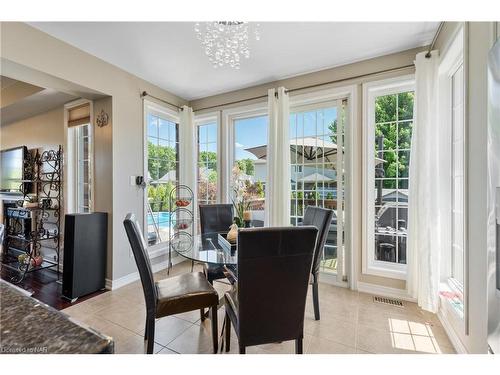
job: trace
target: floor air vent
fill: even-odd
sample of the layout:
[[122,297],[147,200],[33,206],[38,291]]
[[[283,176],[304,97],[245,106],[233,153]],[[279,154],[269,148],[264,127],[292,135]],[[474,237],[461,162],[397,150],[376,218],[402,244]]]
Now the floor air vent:
[[401,300],[390,298],[382,297],[378,296],[374,296],[373,299],[375,303],[378,303],[392,306],[399,307],[404,307],[403,301]]

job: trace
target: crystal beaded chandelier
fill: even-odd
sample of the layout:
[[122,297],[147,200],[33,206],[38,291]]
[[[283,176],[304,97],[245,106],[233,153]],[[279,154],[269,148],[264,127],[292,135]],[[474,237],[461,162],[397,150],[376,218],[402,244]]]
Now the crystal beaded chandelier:
[[[250,25],[246,22],[236,21],[216,21],[214,22],[207,22],[202,25],[196,23],[194,30],[204,49],[205,53],[212,64],[215,69],[229,64],[230,68],[239,69],[242,58],[250,58],[249,42]],[[261,39],[258,29],[258,23],[253,29],[253,35],[257,41]]]

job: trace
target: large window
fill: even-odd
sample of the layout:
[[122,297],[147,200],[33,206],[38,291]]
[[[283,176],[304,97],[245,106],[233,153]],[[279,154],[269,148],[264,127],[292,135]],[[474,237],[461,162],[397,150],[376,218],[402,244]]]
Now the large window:
[[366,168],[365,175],[365,202],[366,226],[367,230],[364,257],[364,272],[405,279],[406,275],[407,251],[407,243],[410,153],[413,122],[414,90],[412,81],[390,80],[369,85],[365,96],[367,127],[365,141]]
[[446,316],[454,316],[449,321],[454,331],[464,340],[469,328],[468,284],[467,277],[467,212],[467,169],[466,165],[467,155],[466,129],[464,104],[465,100],[465,86],[463,49],[464,47],[463,30],[460,29],[444,55],[440,58],[439,71],[439,123],[442,128],[443,139],[439,141],[443,151],[443,171],[449,170],[449,174],[443,173],[442,179],[449,183],[449,194],[445,195],[443,206],[448,209],[443,211],[442,227],[444,228],[442,256],[440,294],[442,305]]
[[465,245],[464,226],[465,217],[464,212],[464,112],[463,66],[461,63],[451,77],[452,89],[451,118],[452,122],[451,133],[451,149],[452,153],[451,174],[451,211],[452,215],[451,272],[451,277],[455,282],[457,287],[462,291],[464,279],[464,249]]
[[92,110],[92,103],[86,100],[81,99],[74,102],[70,103],[65,106],[67,127],[67,184],[68,188],[67,201],[67,211],[70,213],[85,213],[93,211],[93,132],[91,112]]
[[178,124],[175,118],[168,112],[154,106],[146,106],[146,127],[147,176],[144,177],[147,179],[146,228],[148,245],[151,246],[168,240],[168,232],[170,224],[170,193],[173,187],[177,184],[179,167],[178,152],[179,148],[178,129]]
[[92,143],[91,138],[91,128],[90,124],[85,124],[72,129],[72,131],[75,138],[76,164],[77,167],[75,172],[76,190],[75,199],[76,197],[76,212],[83,213],[92,211],[92,193],[91,189],[92,185],[91,168],[91,147]]
[[296,109],[291,113],[290,119],[291,181],[291,225],[297,225],[301,224],[306,206],[318,206],[333,209],[334,215],[322,256],[321,266],[322,271],[336,273],[338,270],[339,252],[343,252],[344,174],[344,125],[343,106],[341,101],[334,101],[328,105],[322,104],[314,108]]
[[217,147],[217,122],[209,122],[197,126],[198,152],[198,204],[214,204],[217,202],[218,190]]
[[[265,196],[265,187],[267,179],[267,164],[266,160],[268,119],[267,115],[262,115],[253,117],[237,118],[233,120],[234,132],[234,161],[231,173],[231,189],[230,196],[238,206],[238,210],[250,211],[253,226],[263,226],[264,222]],[[238,211],[235,216],[239,216]]]

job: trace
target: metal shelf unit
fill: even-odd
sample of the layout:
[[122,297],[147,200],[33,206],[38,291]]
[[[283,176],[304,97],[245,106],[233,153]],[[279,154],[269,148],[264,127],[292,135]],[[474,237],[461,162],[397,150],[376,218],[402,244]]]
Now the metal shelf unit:
[[[7,205],[4,210],[5,222],[4,254],[2,254],[1,266],[9,269],[18,271],[18,275],[12,277],[11,282],[18,283],[23,280],[28,273],[50,268],[54,268],[59,278],[61,216],[63,155],[61,146],[56,150],[49,150],[41,153],[37,150],[34,154],[30,152],[24,162],[24,173],[26,180],[20,181],[23,198],[14,204]],[[41,264],[36,265],[35,258],[40,259],[42,249],[53,254],[53,259],[42,258]],[[30,195],[35,197],[36,207],[23,207],[24,203]],[[25,254],[25,261],[21,263],[18,258],[20,254]],[[29,180],[30,186],[24,183]]]

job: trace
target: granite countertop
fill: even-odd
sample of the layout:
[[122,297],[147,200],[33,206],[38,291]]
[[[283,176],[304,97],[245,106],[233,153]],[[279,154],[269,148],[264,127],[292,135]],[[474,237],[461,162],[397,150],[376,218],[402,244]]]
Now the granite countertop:
[[27,296],[5,281],[0,280],[0,353],[6,354],[25,353],[40,353],[55,354],[72,353],[77,354],[114,353],[114,344],[112,338],[105,336],[79,324],[63,313],[31,297]]

